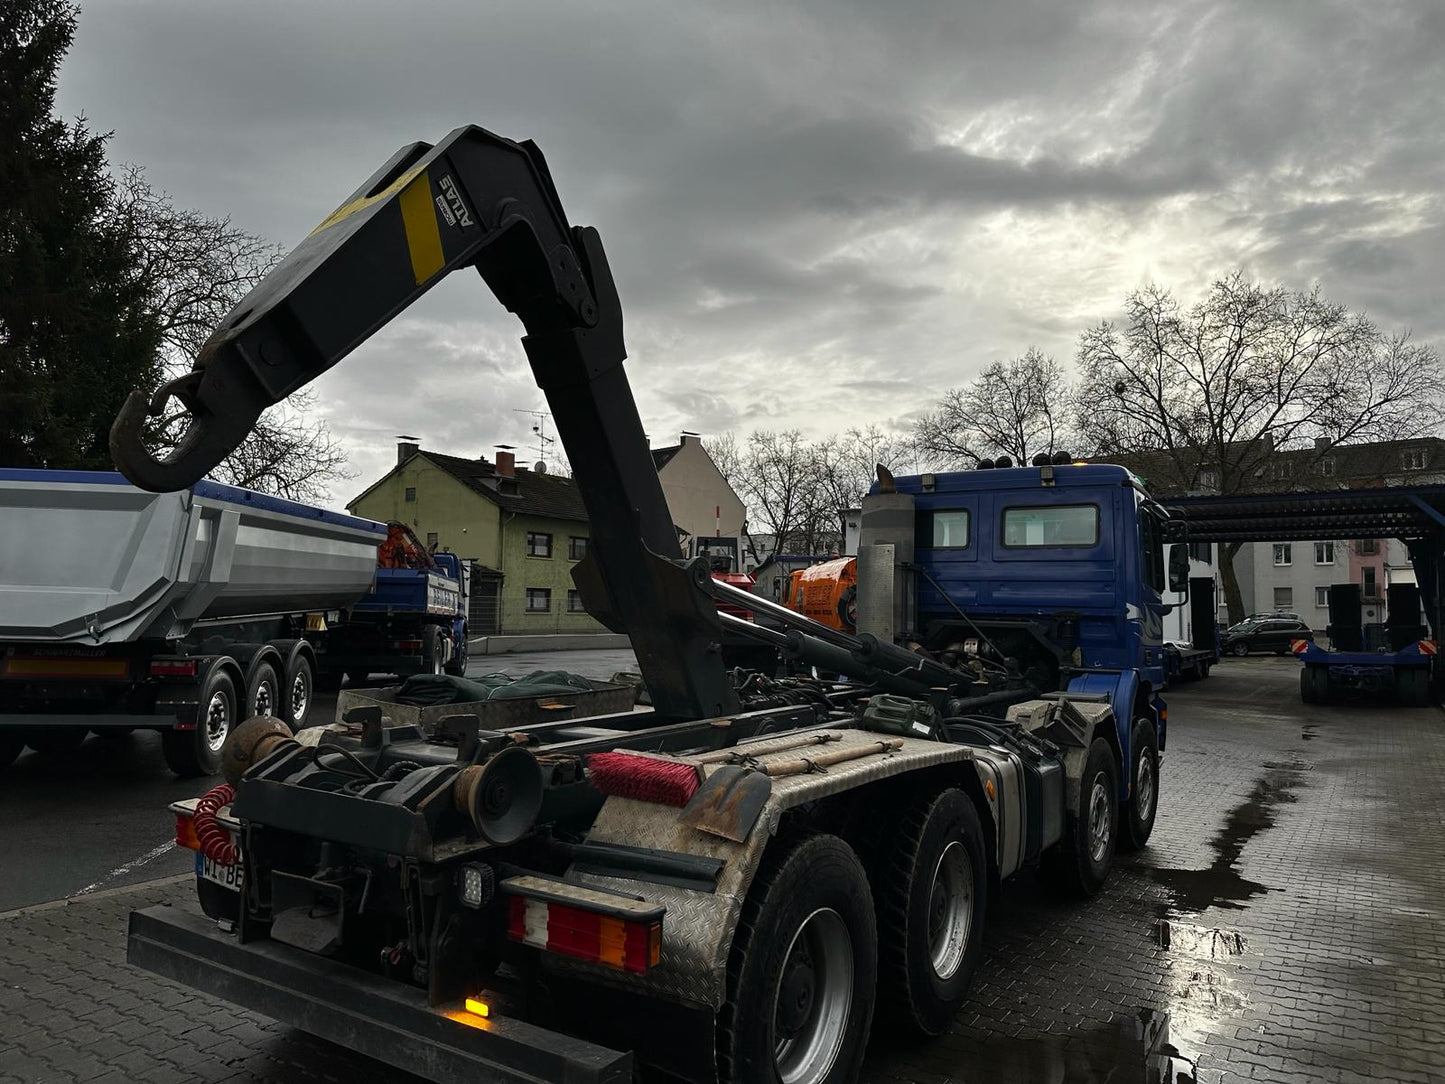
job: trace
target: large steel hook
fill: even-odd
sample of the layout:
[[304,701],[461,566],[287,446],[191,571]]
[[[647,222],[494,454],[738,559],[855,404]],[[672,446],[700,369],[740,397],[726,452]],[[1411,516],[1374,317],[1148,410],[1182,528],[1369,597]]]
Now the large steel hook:
[[[113,462],[126,478],[140,488],[160,493],[187,488],[210,472],[241,444],[259,417],[261,409],[249,410],[242,395],[233,398],[221,413],[210,409],[201,393],[207,369],[195,369],[163,385],[149,398],[141,391],[131,392],[110,428],[109,443]],[[160,457],[147,446],[145,439],[149,419],[161,417],[172,397],[182,405],[189,416],[186,429],[174,448]]]

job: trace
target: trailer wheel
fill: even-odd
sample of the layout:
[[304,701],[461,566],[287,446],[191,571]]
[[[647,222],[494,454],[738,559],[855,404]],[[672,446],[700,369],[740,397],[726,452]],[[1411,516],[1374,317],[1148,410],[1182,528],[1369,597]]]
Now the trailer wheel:
[[288,668],[280,716],[295,731],[304,728],[312,702],[315,686],[315,678],[310,660],[305,654],[297,653]]
[[22,736],[12,733],[0,733],[0,772],[9,767],[19,756],[24,749],[26,743]]
[[918,803],[905,815],[896,835],[889,841],[890,856],[878,886],[880,1012],[932,1037],[944,1033],[967,994],[982,950],[982,932],[989,880],[983,831],[973,802],[959,789],[950,789]]
[[1397,697],[1403,706],[1426,706],[1429,701],[1429,683],[1427,670],[1422,667],[1399,668],[1395,680]]
[[31,749],[47,758],[60,759],[74,754],[80,749],[90,733],[85,727],[52,727],[32,730],[28,733],[25,740]]
[[1153,723],[1147,719],[1140,719],[1135,724],[1131,739],[1132,760],[1130,798],[1122,810],[1123,829],[1119,841],[1120,848],[1127,850],[1139,850],[1145,845],[1152,832],[1157,813],[1160,777],[1156,730]]
[[258,716],[280,717],[282,706],[281,685],[280,678],[274,665],[269,662],[262,662],[256,666],[249,677],[245,702],[245,713],[247,718]]
[[215,774],[220,770],[222,749],[226,737],[236,722],[237,698],[235,684],[225,671],[216,666],[211,672],[202,688],[198,703],[196,729],[187,731],[171,730],[163,732],[163,751],[167,764],[175,774],[184,777]]
[[1090,897],[1101,888],[1107,878],[1116,846],[1118,771],[1113,750],[1103,738],[1095,738],[1088,752],[1081,783],[1079,808],[1068,812],[1061,842],[1043,855],[1042,870],[1050,885],[1063,894],[1078,897]]
[[766,857],[749,893],[733,940],[728,971],[728,998],[718,1018],[718,1079],[739,1084],[773,1080],[782,1084],[844,1084],[858,1078],[873,1015],[877,961],[875,913],[865,872],[854,851],[836,836],[816,835],[771,845],[781,853]]

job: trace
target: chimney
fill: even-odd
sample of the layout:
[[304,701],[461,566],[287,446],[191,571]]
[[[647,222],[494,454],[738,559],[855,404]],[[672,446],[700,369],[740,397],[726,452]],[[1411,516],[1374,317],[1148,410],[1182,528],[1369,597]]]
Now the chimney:
[[497,476],[505,478],[515,478],[515,454],[510,451],[498,451],[495,455],[495,465]]
[[397,465],[400,466],[408,459],[419,452],[419,444],[412,442],[398,442],[397,447]]

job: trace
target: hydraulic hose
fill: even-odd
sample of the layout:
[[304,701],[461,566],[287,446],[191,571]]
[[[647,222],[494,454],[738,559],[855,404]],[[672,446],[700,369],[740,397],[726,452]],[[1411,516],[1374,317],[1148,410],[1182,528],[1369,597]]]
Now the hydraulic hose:
[[197,803],[193,819],[193,823],[201,853],[219,865],[232,866],[239,862],[239,850],[232,840],[229,832],[218,823],[217,814],[220,808],[231,803],[236,795],[234,789],[230,784],[224,783],[207,792]]

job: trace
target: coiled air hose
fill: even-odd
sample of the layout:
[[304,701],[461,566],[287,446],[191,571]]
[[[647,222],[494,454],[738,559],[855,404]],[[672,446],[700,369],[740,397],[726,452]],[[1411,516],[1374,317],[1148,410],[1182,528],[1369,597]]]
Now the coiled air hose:
[[236,795],[234,789],[229,783],[222,783],[206,793],[197,803],[193,817],[193,825],[202,854],[219,865],[229,866],[237,864],[240,859],[239,850],[228,831],[217,822],[217,814],[220,808],[231,803]]

